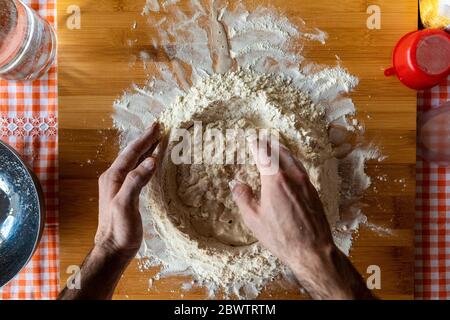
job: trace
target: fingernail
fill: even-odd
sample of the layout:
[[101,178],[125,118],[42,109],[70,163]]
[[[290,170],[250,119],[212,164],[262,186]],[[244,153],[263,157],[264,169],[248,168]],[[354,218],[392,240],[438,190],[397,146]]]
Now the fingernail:
[[236,180],[232,180],[229,182],[229,186],[231,191],[235,191],[234,190],[238,182]]
[[290,152],[290,149],[285,145],[281,143],[277,144],[280,145],[278,146]]
[[159,126],[159,122],[156,121],[154,122],[148,126],[146,130],[150,131]]
[[155,167],[155,163],[154,159],[146,159],[142,164],[144,167],[150,171],[152,171]]

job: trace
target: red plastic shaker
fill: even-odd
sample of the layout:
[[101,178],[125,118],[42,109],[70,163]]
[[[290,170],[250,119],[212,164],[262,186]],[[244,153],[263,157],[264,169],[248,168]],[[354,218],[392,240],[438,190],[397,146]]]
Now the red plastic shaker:
[[431,88],[443,81],[450,73],[450,35],[446,32],[442,30],[432,29],[426,29],[409,33],[403,37],[397,44],[393,53],[393,66],[385,71],[385,76],[391,76],[396,75],[402,83],[411,88],[417,90],[422,90]]

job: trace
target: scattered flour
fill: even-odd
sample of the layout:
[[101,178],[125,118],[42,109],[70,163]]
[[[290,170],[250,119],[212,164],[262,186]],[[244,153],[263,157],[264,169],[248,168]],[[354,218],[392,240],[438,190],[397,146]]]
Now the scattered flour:
[[160,6],[158,0],[147,0],[142,12],[142,15],[147,15],[151,13],[149,12],[159,12],[160,10]]
[[[313,183],[319,192],[337,244],[344,253],[349,254],[353,234],[367,219],[358,207],[357,201],[370,185],[370,178],[364,173],[365,161],[381,157],[375,147],[355,143],[357,133],[348,117],[356,112],[353,101],[345,95],[356,87],[359,80],[340,67],[326,67],[304,62],[300,45],[306,41],[325,41],[327,34],[319,30],[305,30],[306,25],[296,26],[286,18],[267,8],[258,8],[250,14],[241,3],[231,7],[211,1],[210,7],[197,0],[187,2],[194,13],[189,16],[176,5],[167,2],[163,7],[157,0],[148,0],[143,13],[149,15],[155,12],[167,14],[155,28],[159,38],[153,40],[153,47],[161,46],[170,58],[170,62],[146,61],[146,65],[153,64],[157,72],[142,89],[136,85],[115,103],[115,125],[121,132],[121,146],[125,146],[139,135],[152,121],[159,120],[165,125],[168,140],[173,130],[182,127],[189,128],[193,121],[201,121],[205,125],[221,128],[233,126],[276,129],[294,154],[303,161]],[[141,209],[145,232],[144,241],[139,254],[143,269],[161,265],[161,270],[153,279],[171,275],[187,275],[193,277],[195,286],[207,286],[211,298],[221,291],[228,297],[255,298],[267,283],[279,276],[290,278],[289,271],[273,256],[256,242],[240,220],[239,214],[230,197],[228,181],[238,176],[258,190],[259,180],[254,167],[176,166],[168,160],[172,144],[166,140],[159,152],[162,158],[157,174],[141,196]]]

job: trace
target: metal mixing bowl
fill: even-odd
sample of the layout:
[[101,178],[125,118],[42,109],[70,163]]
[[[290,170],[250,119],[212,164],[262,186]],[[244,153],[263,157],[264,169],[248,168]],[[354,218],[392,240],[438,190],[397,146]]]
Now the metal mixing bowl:
[[4,285],[18,274],[31,258],[36,249],[43,231],[45,220],[44,198],[41,187],[38,180],[34,174],[20,158],[18,154],[10,147],[0,141],[0,288]]

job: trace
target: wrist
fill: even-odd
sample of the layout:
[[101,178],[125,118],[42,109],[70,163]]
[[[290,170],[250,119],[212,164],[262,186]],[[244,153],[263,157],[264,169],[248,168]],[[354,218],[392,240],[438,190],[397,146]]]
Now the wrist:
[[75,290],[66,288],[59,296],[59,299],[66,300],[84,300],[107,299],[111,299],[115,288],[121,277],[131,261],[130,257],[114,250],[111,250],[96,243],[89,254],[84,261],[79,274],[81,282],[81,287]]
[[288,266],[296,273],[303,273],[307,272],[312,269],[318,270],[329,269],[333,264],[334,257],[335,257],[338,250],[334,243],[324,245],[319,248],[312,249],[306,250],[301,248],[298,253],[294,252],[290,255],[289,260],[286,261]]
[[321,248],[315,252],[311,253],[308,257],[307,261],[302,261],[293,265],[292,270],[301,284],[314,298],[339,300],[344,299],[350,300],[355,298],[352,291],[351,284],[345,278],[352,275],[345,274],[348,269],[346,265],[351,264],[347,257],[341,253],[339,249],[334,244],[330,244]]
[[94,246],[91,254],[98,258],[118,261],[129,262],[136,256],[137,252],[136,250],[128,250],[116,248],[105,243],[96,243]]

